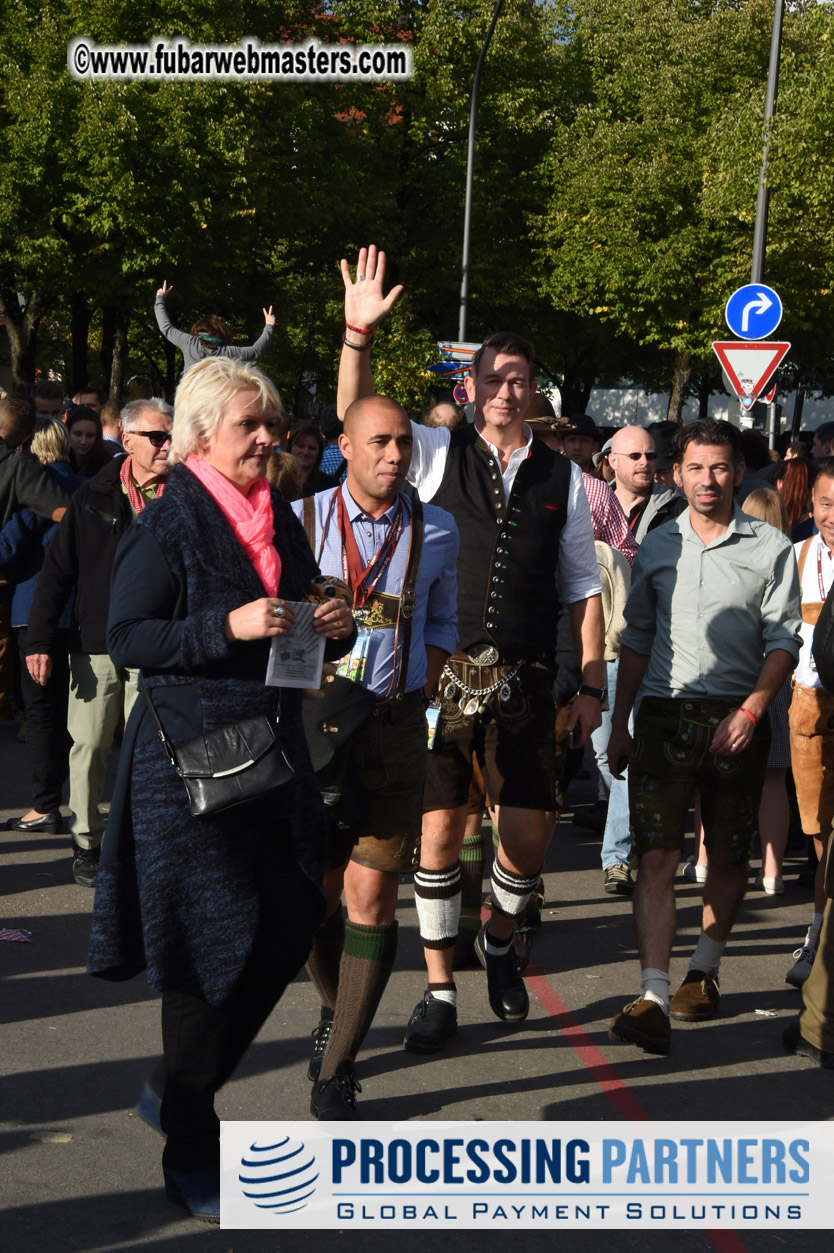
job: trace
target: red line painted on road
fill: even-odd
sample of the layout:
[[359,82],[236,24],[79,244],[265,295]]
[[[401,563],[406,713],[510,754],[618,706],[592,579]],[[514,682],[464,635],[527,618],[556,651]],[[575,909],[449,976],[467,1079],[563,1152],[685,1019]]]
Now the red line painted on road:
[[553,1017],[563,1019],[561,1029],[584,1066],[588,1069],[590,1076],[598,1085],[624,1119],[632,1121],[650,1121],[649,1116],[611,1066],[537,967],[530,963],[525,970],[525,981],[544,1009]]
[[[551,1016],[562,1020],[560,1028],[591,1077],[625,1120],[634,1121],[652,1121],[649,1116],[573,1015],[542,973],[533,963],[529,963],[525,972],[525,980],[538,1001]],[[732,1230],[706,1230],[704,1233],[718,1253],[747,1253],[745,1245]]]

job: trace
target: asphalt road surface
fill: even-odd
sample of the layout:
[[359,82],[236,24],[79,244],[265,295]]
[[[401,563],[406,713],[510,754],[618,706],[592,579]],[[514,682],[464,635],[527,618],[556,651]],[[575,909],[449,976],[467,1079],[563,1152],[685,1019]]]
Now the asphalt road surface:
[[[593,800],[590,783],[575,782],[546,864],[547,905],[528,974],[532,1010],[525,1024],[503,1025],[490,1014],[481,970],[458,975],[460,1031],[446,1052],[420,1060],[402,1050],[403,1027],[424,986],[411,882],[402,882],[400,902],[400,946],[394,973],[359,1060],[361,1116],[370,1120],[443,1119],[606,1121],[614,1133],[624,1120],[829,1120],[834,1112],[834,1075],[781,1051],[781,1031],[798,1011],[801,996],[783,981],[811,916],[811,891],[795,883],[805,857],[798,851],[786,860],[787,895],[769,898],[752,886],[722,964],[722,998],[716,1019],[704,1024],[674,1024],[671,1054],[662,1059],[607,1040],[607,1022],[640,987],[629,901],[603,894],[598,837],[571,825],[570,817]],[[771,1231],[546,1231],[238,1232],[205,1227],[166,1201],[161,1185],[160,1140],[131,1109],[159,1048],[158,1000],[141,978],[113,985],[86,976],[85,965],[93,892],[72,882],[69,836],[31,836],[5,830],[5,820],[29,809],[29,765],[14,722],[0,725],[0,926],[31,930],[33,943],[1,943],[0,1147],[4,1155],[0,1187],[0,1250],[4,1253],[94,1252],[139,1249],[260,1253],[387,1253],[395,1239],[398,1252],[496,1253],[511,1241],[514,1253],[544,1253],[556,1243],[559,1250],[725,1253],[829,1250],[830,1235],[785,1227]],[[309,1119],[309,1085],[305,1073],[319,1003],[304,974],[287,991],[235,1077],[217,1097],[221,1119]],[[672,988],[682,979],[698,932],[700,890],[680,879],[677,890],[679,929],[672,964]]]

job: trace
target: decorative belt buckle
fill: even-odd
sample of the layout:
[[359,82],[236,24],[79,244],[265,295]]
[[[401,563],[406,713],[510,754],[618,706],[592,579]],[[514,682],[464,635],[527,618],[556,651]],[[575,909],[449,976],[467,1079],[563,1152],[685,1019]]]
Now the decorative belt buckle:
[[474,648],[467,653],[472,664],[479,666],[491,666],[496,664],[499,659],[499,653],[497,648],[491,645],[481,645]]

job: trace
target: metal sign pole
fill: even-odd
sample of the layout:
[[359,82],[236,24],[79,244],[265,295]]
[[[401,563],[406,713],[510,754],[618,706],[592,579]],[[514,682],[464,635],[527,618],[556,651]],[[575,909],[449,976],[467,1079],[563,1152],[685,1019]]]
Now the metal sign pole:
[[490,25],[476,67],[473,83],[470,113],[464,215],[464,226],[458,339],[463,342],[467,339],[470,263],[471,228],[474,159],[475,151],[475,127],[479,95],[481,72],[491,40],[504,0],[497,0]]

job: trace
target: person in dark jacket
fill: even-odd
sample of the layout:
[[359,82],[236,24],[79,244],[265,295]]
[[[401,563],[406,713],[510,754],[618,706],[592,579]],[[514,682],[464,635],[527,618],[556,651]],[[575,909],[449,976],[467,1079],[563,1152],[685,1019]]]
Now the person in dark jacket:
[[[11,607],[11,624],[17,638],[17,649],[21,660],[20,677],[26,720],[26,745],[32,765],[33,805],[27,813],[7,823],[10,830],[59,833],[61,790],[67,775],[71,741],[67,728],[67,710],[69,679],[68,631],[71,605],[67,605],[58,625],[51,677],[44,686],[32,681],[25,663],[26,637],[32,601],[43,561],[57,525],[27,509],[17,512],[0,532],[0,565],[5,568],[14,585]],[[50,419],[38,419],[30,447],[31,454],[55,483],[71,494],[82,485],[85,479],[73,473],[69,463],[69,440],[64,424]]]
[[[28,508],[38,515],[57,522],[65,512],[68,496],[30,457],[17,452],[31,437],[35,421],[35,409],[32,401],[23,396],[5,395],[0,400],[0,527],[4,526],[19,509]],[[9,617],[11,594],[5,574],[0,567],[0,722],[13,717],[11,632]]]
[[91,478],[112,459],[115,452],[104,445],[103,430],[99,414],[93,408],[82,405],[75,405],[68,410],[65,422],[70,441],[70,463],[75,473],[87,479]]
[[122,416],[126,457],[114,458],[76,493],[47,553],[31,609],[27,639],[27,667],[34,682],[44,685],[49,678],[57,645],[58,624],[72,593],[76,593],[69,634],[70,662],[69,731],[74,743],[70,755],[70,805],[72,810],[73,876],[79,885],[94,887],[105,819],[99,811],[107,759],[123,707],[126,717],[136,696],[136,675],[113,663],[107,653],[106,630],[111,574],[119,539],[138,514],[164,489],[172,420],[170,407],[160,400],[138,400],[126,406]]
[[[300,691],[265,686],[271,639],[285,637],[293,622],[292,602],[301,600],[318,570],[302,526],[264,477],[272,446],[272,421],[280,400],[272,383],[255,367],[218,359],[196,364],[177,389],[172,472],[164,495],[122,537],[113,572],[108,644],[115,665],[142,669],[143,685],[171,742],[177,743],[260,714],[275,720],[281,747],[294,773],[291,781],[266,795],[207,817],[191,817],[182,783],[165,754],[146,701],[137,702],[126,731],[96,892],[88,970],[103,978],[124,979],[146,969],[150,984],[161,991],[164,1058],[141,1097],[138,1112],[166,1135],[163,1166],[167,1196],[204,1220],[219,1220],[219,1127],[213,1096],[234,1069],[287,985],[303,964],[324,914],[323,869],[326,822],[300,719]],[[356,639],[351,612],[343,601],[331,600],[315,608],[314,628],[328,640],[325,656],[340,656]]]

